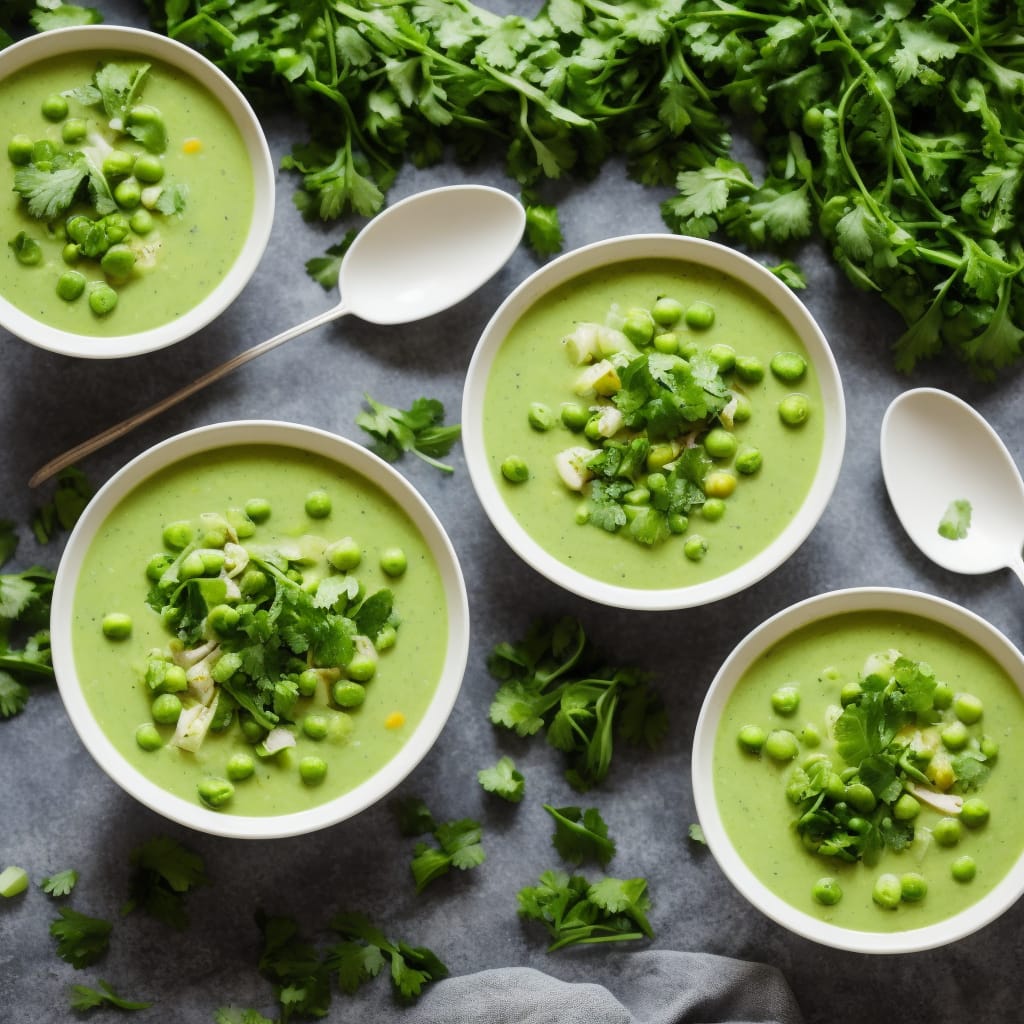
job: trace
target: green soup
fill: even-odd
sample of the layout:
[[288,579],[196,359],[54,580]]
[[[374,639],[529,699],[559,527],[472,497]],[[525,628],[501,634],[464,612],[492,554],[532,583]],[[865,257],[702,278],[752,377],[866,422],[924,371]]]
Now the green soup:
[[[940,922],[978,901],[1007,875],[1023,849],[1024,798],[1019,787],[1024,767],[1024,701],[1015,683],[982,648],[953,631],[912,615],[863,612],[845,614],[802,627],[772,646],[750,667],[727,702],[719,724],[714,751],[714,795],[726,832],[741,858],[762,883],[795,908],[840,927],[879,932],[915,929]],[[932,836],[936,825],[946,815],[924,804],[914,823],[914,841],[899,851],[885,847],[877,864],[851,863],[807,852],[793,825],[798,811],[785,792],[794,771],[809,755],[821,753],[842,766],[831,735],[822,728],[829,707],[839,706],[842,684],[857,680],[869,655],[891,649],[931,666],[937,678],[956,692],[969,692],[982,700],[982,719],[970,727],[972,735],[987,737],[999,746],[988,777],[973,795],[984,799],[992,812],[988,823],[978,828],[963,828],[960,842],[944,847]],[[736,737],[749,724],[800,733],[806,723],[815,723],[824,734],[820,746],[802,745],[795,761],[783,764],[743,751]],[[882,873],[922,875],[928,887],[924,899],[887,910],[873,902],[872,891]],[[800,695],[799,707],[792,717],[774,712],[770,697],[779,686],[796,685]],[[811,896],[816,880],[829,876],[837,879],[843,895],[834,906],[822,906]],[[972,881],[955,881],[952,864],[964,855],[973,859],[978,872]]]
[[[349,791],[373,775],[398,753],[425,714],[443,669],[448,625],[444,589],[436,563],[415,525],[388,495],[360,475],[332,461],[288,447],[256,446],[204,453],[160,471],[130,492],[108,517],[86,553],[76,590],[72,640],[73,657],[85,697],[103,732],[130,763],[155,783],[186,800],[195,801],[199,782],[207,777],[225,778],[227,761],[239,751],[255,755],[256,774],[235,784],[234,796],[222,809],[226,814],[267,815],[300,812]],[[169,744],[175,726],[159,725],[165,744],[152,752],[141,749],[135,739],[136,728],[151,721],[152,693],[142,677],[150,650],[167,647],[171,634],[145,599],[152,584],[144,572],[151,557],[161,550],[162,528],[169,523],[245,505],[253,497],[268,500],[272,514],[244,544],[274,545],[312,534],[326,539],[355,538],[363,554],[356,573],[368,592],[391,588],[399,624],[395,645],[380,651],[376,674],[366,685],[366,700],[360,707],[342,711],[332,703],[327,688],[299,701],[291,715],[296,724],[283,723],[296,737],[296,746],[272,757],[258,758],[236,723],[220,733],[212,731],[194,754]],[[310,713],[345,721],[346,729],[319,740],[308,738],[297,724]],[[101,622],[111,611],[130,615],[133,625],[128,639],[112,640],[104,637]],[[306,755],[327,761],[326,777],[319,785],[306,785],[297,768]],[[325,491],[332,509],[327,518],[310,518],[303,507],[307,493]],[[408,568],[396,578],[381,570],[381,555],[397,546],[405,553]]]
[[[588,272],[559,286],[532,306],[513,327],[496,356],[487,381],[484,415],[484,442],[493,476],[511,513],[541,547],[562,562],[595,579],[623,587],[661,589],[696,584],[723,575],[754,557],[780,534],[803,503],[816,473],[823,445],[824,423],[821,394],[812,365],[797,383],[779,381],[767,368],[773,354],[795,352],[810,362],[805,347],[787,320],[758,294],[733,277],[690,262],[666,260],[638,260]],[[612,306],[651,308],[660,296],[672,296],[685,307],[698,300],[714,306],[715,322],[708,328],[689,329],[682,322],[673,329],[683,344],[692,343],[703,349],[728,344],[738,356],[755,357],[765,370],[762,379],[735,384],[750,402],[752,417],[733,428],[739,451],[752,445],[762,452],[763,466],[751,475],[740,474],[723,516],[714,521],[692,513],[686,532],[648,545],[631,539],[628,526],[613,532],[575,519],[576,511],[586,507],[588,488],[579,494],[568,488],[556,470],[555,457],[570,446],[590,443],[558,421],[561,405],[574,398],[581,369],[568,359],[561,340],[580,323],[605,323]],[[811,413],[801,427],[786,426],[777,414],[778,403],[795,390],[807,396]],[[525,483],[512,483],[503,477],[500,466],[511,454],[525,461],[530,473]],[[538,431],[528,420],[530,405],[541,402],[555,414],[552,429]],[[685,538],[697,532],[707,540],[707,555],[696,562],[683,555]],[[713,467],[734,474],[732,458],[713,460]]]
[[[243,247],[253,216],[254,188],[246,147],[233,120],[215,98],[183,72],[157,60],[145,58],[150,67],[139,99],[159,110],[166,128],[166,149],[159,155],[165,172],[158,185],[182,188],[183,205],[180,212],[152,212],[153,227],[141,234],[131,233],[124,239],[137,258],[129,278],[116,281],[117,307],[105,315],[96,315],[88,305],[89,290],[109,280],[96,259],[80,259],[70,265],[63,259],[66,220],[75,212],[97,218],[96,211],[83,200],[48,222],[29,215],[14,185],[18,167],[5,155],[0,157],[0,215],[6,232],[0,247],[0,295],[26,314],[56,328],[79,334],[110,337],[160,327],[191,310],[223,280]],[[145,147],[127,136],[110,131],[103,106],[87,105],[68,93],[89,85],[98,66],[105,63],[141,63],[132,53],[64,55],[37,63],[4,79],[0,91],[0,125],[4,125],[3,145],[18,134],[35,141],[48,140],[58,154],[87,149],[98,165],[109,145],[138,156],[146,153]],[[12,244],[22,231],[42,248],[42,260],[29,267],[19,262]],[[69,302],[57,294],[57,280],[70,269],[85,276],[85,291]],[[68,115],[57,123],[48,120],[41,112],[42,101],[54,94],[67,94]],[[81,142],[65,143],[61,137],[66,123],[83,119],[91,135]],[[127,219],[140,207],[132,204],[120,209]]]

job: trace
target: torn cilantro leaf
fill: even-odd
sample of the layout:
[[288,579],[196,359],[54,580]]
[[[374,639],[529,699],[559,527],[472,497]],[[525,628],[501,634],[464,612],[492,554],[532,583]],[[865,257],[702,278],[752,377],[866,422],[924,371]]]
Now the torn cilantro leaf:
[[184,929],[189,923],[184,899],[188,892],[206,883],[205,868],[201,857],[169,837],[155,837],[134,850],[131,857],[133,871],[129,898],[122,910],[124,915],[138,909],[178,930]]
[[56,487],[50,500],[35,511],[32,522],[33,533],[40,544],[48,543],[53,537],[58,526],[66,531],[71,531],[94,493],[94,489],[85,474],[76,467],[71,466],[61,471],[56,476]]
[[99,990],[80,984],[71,985],[69,1000],[72,1009],[81,1012],[105,1006],[127,1011],[135,1011],[145,1009],[152,1005],[152,1002],[133,1000],[119,995],[108,982],[100,979],[98,983]]
[[418,893],[437,878],[447,873],[453,867],[464,871],[478,866],[484,862],[486,855],[481,842],[482,830],[479,823],[470,819],[463,819],[436,825],[432,832],[436,847],[424,842],[416,844],[411,869]]
[[562,250],[563,240],[557,209],[553,206],[536,203],[529,203],[525,205],[526,215],[526,238],[531,249],[539,256],[549,256]]
[[25,202],[25,208],[30,216],[37,219],[51,221],[70,207],[78,194],[80,187],[89,175],[89,167],[84,157],[80,153],[56,155],[47,168],[31,164],[17,169],[14,176],[14,189]]
[[971,503],[964,499],[956,499],[949,504],[944,513],[938,527],[938,534],[947,540],[961,540],[967,536],[971,525],[972,509]]
[[480,784],[485,790],[513,803],[521,802],[525,793],[525,781],[523,775],[516,769],[513,759],[504,755],[493,767],[482,769],[478,772],[477,777]]
[[606,824],[596,808],[581,809],[575,806],[556,808],[545,803],[544,808],[556,823],[552,840],[553,844],[563,859],[577,866],[587,860],[595,860],[604,868],[616,853],[616,842],[609,837]]
[[460,424],[444,426],[444,407],[440,401],[421,397],[415,400],[409,410],[402,410],[377,402],[366,394],[365,400],[371,411],[358,413],[355,422],[375,440],[371,450],[389,462],[395,461],[405,452],[411,452],[429,464],[446,473],[452,473],[454,468],[437,460],[448,453],[461,433]]
[[89,966],[101,958],[107,950],[112,929],[111,923],[101,919],[90,917],[69,907],[61,907],[59,911],[60,917],[52,922],[49,929],[51,936],[57,939],[57,955],[78,969]]
[[308,275],[318,282],[325,290],[330,291],[337,287],[342,260],[357,235],[357,229],[350,229],[345,235],[341,242],[328,247],[324,256],[311,258],[306,262],[305,267]]
[[63,897],[69,895],[78,881],[78,872],[72,869],[58,872],[51,876],[44,878],[39,884],[45,893],[54,897]]

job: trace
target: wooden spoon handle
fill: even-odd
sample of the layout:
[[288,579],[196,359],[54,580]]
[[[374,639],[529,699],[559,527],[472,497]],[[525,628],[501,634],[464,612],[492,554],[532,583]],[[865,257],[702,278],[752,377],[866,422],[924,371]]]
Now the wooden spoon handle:
[[149,407],[125,419],[47,462],[29,479],[29,486],[34,488],[65,468],[125,435],[141,424],[179,403],[243,365],[289,340],[348,313],[343,303],[242,352]]

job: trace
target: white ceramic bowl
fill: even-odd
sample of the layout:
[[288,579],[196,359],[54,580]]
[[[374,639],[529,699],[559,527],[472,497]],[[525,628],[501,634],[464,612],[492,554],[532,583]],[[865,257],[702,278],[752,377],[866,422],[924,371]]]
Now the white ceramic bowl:
[[[864,953],[906,953],[946,945],[976,931],[1010,908],[1024,892],[1024,848],[1007,874],[975,903],[938,923],[899,931],[862,931],[824,921],[780,898],[758,878],[736,851],[724,827],[716,798],[716,775],[713,766],[715,740],[724,706],[746,671],[773,645],[804,625],[852,612],[886,612],[912,615],[932,622],[979,645],[1011,678],[1024,695],[1024,657],[1004,635],[980,617],[956,604],[920,592],[890,588],[857,588],[818,595],[783,610],[752,631],[729,655],[711,684],[697,722],[692,753],[692,782],[697,814],[712,855],[729,880],[750,903],[778,923],[801,936],[829,947]],[[815,858],[821,877],[830,874],[828,858]],[[751,821],[751,828],[765,829],[766,821]]]
[[[473,486],[492,523],[513,550],[538,572],[566,589],[601,604],[641,610],[677,609],[708,604],[752,585],[783,563],[804,541],[823,513],[839,474],[845,442],[845,404],[839,372],[827,342],[811,315],[791,290],[763,266],[735,250],[710,241],[665,234],[621,236],[589,245],[565,254],[534,273],[511,293],[487,324],[469,365],[462,414],[464,448]],[[811,487],[797,514],[772,542],[739,567],[706,581],[658,589],[646,589],[641,579],[634,585],[620,585],[598,580],[572,567],[538,544],[509,510],[484,443],[485,394],[492,365],[508,333],[526,311],[557,286],[591,270],[635,260],[670,260],[699,265],[732,277],[777,308],[805,346],[821,389],[824,424],[823,450]]]
[[120,358],[154,351],[189,337],[217,317],[237,297],[252,276],[265,250],[272,226],[275,202],[275,168],[262,129],[251,107],[236,86],[206,58],[185,45],[155,33],[134,28],[107,26],[81,26],[48,31],[26,38],[0,52],[0,89],[5,78],[38,62],[63,55],[79,55],[83,53],[124,52],[127,57],[157,59],[180,70],[213,95],[235,123],[246,148],[253,176],[253,212],[248,232],[236,261],[212,291],[192,309],[163,325],[135,333],[104,337],[79,334],[51,327],[29,315],[0,296],[0,325],[35,346],[65,355],[86,358]]
[[[447,720],[460,689],[468,653],[469,623],[466,590],[457,556],[441,524],[419,493],[394,469],[360,445],[324,431],[302,425],[267,421],[236,421],[199,428],[168,439],[135,458],[110,479],[94,496],[71,534],[56,575],[51,614],[53,666],[62,699],[79,737],[102,769],[127,792],[165,817],[204,832],[238,838],[270,838],[307,833],[344,820],[375,803],[403,780],[429,751]],[[243,816],[207,808],[198,801],[173,795],[146,777],[124,757],[98,725],[83,692],[72,649],[72,626],[77,588],[86,553],[101,526],[120,501],[159,470],[211,449],[229,450],[240,445],[274,445],[322,456],[382,489],[402,509],[425,540],[439,570],[447,608],[446,654],[434,694],[422,717],[396,755],[367,780],[334,799],[302,811],[271,816]]]

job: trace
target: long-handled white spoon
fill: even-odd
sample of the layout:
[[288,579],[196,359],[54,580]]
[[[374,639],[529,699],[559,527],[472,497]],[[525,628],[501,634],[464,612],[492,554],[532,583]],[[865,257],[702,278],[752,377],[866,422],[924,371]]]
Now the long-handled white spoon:
[[[883,476],[895,511],[910,538],[928,558],[950,571],[966,574],[982,574],[1009,567],[1024,583],[1024,482],[1011,454],[991,426],[968,404],[945,391],[925,388],[905,392],[890,404],[881,426],[880,448]],[[970,510],[970,523],[963,538],[950,539],[939,533],[939,526],[954,502],[964,502],[963,511]]]
[[29,479],[33,488],[63,469],[113,441],[248,362],[299,335],[348,314],[379,325],[403,324],[426,318],[452,306],[475,291],[505,264],[524,233],[525,210],[512,195],[490,186],[456,185],[425,191],[399,201],[374,218],[361,230],[344,256],[339,273],[340,301],[336,306],[245,351],[158,402],[85,441],[44,465]]

